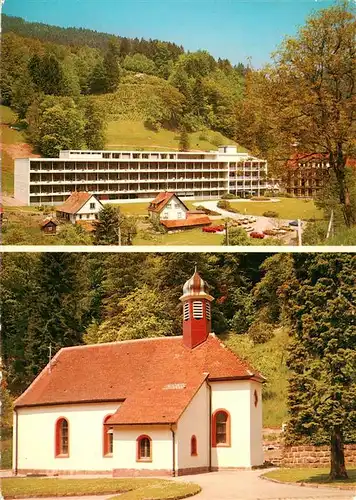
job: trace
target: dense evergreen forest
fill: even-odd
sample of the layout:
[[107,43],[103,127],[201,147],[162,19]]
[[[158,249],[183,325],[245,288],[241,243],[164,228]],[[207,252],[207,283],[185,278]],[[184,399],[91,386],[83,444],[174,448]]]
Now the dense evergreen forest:
[[[291,441],[297,435],[323,443],[335,419],[345,424],[345,440],[354,440],[354,416],[356,412],[356,329],[354,321],[356,256],[351,254],[267,254],[259,253],[237,254],[229,253],[99,254],[55,253],[19,254],[3,255],[0,289],[2,320],[2,354],[8,395],[16,395],[25,389],[48,362],[51,347],[52,356],[62,347],[67,346],[161,336],[181,335],[182,329],[182,313],[179,299],[185,281],[190,278],[196,265],[214,298],[212,311],[213,331],[237,354],[252,361],[269,379],[264,387],[265,409],[270,418],[284,418],[286,378],[290,375],[289,410],[291,417],[289,431]],[[309,398],[311,387],[315,398]]]

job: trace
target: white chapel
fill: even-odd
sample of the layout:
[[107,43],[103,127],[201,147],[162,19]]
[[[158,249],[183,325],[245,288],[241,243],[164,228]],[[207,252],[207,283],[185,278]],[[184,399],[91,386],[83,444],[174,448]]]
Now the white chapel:
[[225,347],[211,331],[211,303],[213,299],[197,271],[185,284],[181,299],[183,307],[183,336],[161,337],[64,348],[59,351],[24,393],[16,400],[14,409],[13,466],[16,473],[67,474],[84,473],[111,474],[115,477],[125,476],[180,475],[228,469],[251,468],[263,464],[262,433],[262,401],[261,392],[263,376]]

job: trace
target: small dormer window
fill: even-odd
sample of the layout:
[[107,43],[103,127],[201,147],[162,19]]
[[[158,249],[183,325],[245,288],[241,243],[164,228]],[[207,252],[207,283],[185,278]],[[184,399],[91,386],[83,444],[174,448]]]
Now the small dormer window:
[[202,319],[203,317],[203,302],[201,301],[194,301],[193,304],[193,318],[196,319]]
[[184,305],[184,310],[183,314],[184,318],[185,321],[189,320],[190,315],[189,310],[189,304],[187,301]]
[[95,202],[91,202],[90,205],[90,209],[95,209]]

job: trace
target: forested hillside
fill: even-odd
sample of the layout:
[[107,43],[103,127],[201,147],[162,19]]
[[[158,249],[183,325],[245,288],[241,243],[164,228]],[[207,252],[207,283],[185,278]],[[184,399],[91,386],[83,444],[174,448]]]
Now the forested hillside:
[[[28,23],[18,18],[4,16],[3,23],[1,90],[2,104],[11,107],[18,115],[18,126],[25,130],[27,139],[37,152],[45,156],[57,156],[60,149],[87,148],[100,149],[105,147],[107,141],[106,130],[108,122],[111,131],[124,120],[144,125],[149,132],[153,133],[163,129],[180,133],[201,131],[205,135],[212,129],[234,140],[236,125],[236,108],[242,97],[245,69],[242,65],[233,67],[228,60],[216,60],[206,51],[187,53],[175,44],[156,40],[128,39],[83,29],[67,29],[34,23]],[[115,143],[125,145],[125,137],[120,137],[119,125]]]
[[[2,29],[3,33],[13,32],[25,37],[30,37],[57,44],[75,46],[82,46],[84,45],[105,51],[108,42],[114,35],[83,28],[66,28],[44,24],[45,23],[28,22],[21,18],[6,15],[2,15]],[[124,55],[136,53],[141,53],[147,56],[152,56],[158,53],[160,41],[156,40],[133,39],[117,36],[116,38],[120,41],[121,51]],[[170,42],[165,42],[167,47],[171,54],[172,59],[176,59],[184,51],[183,47]]]

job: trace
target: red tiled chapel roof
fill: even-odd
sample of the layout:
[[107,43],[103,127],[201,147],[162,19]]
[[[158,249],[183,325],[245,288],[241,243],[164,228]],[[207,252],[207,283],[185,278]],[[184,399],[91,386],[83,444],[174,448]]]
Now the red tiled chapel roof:
[[15,402],[15,407],[20,407],[92,402],[114,401],[123,402],[112,421],[119,424],[156,423],[175,422],[201,385],[207,376],[210,380],[243,379],[253,379],[264,381],[262,376],[223,345],[213,333],[206,341],[193,349],[186,348],[181,337],[165,337],[63,348],[57,354],[31,385]]

